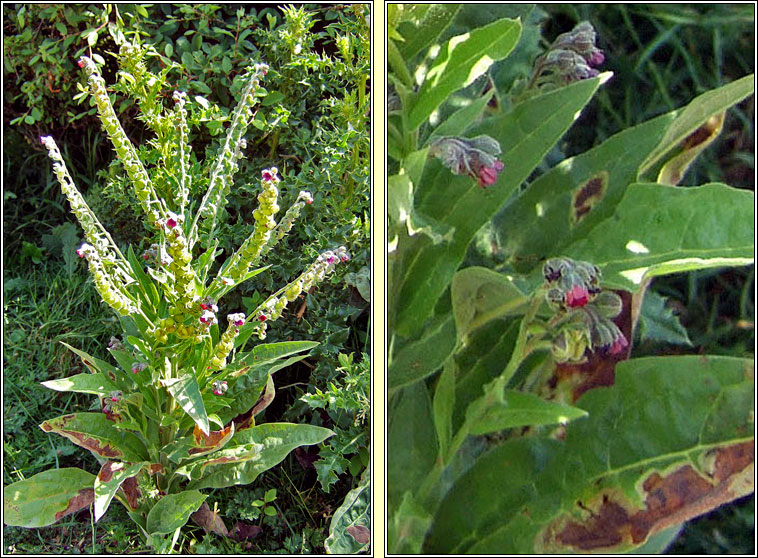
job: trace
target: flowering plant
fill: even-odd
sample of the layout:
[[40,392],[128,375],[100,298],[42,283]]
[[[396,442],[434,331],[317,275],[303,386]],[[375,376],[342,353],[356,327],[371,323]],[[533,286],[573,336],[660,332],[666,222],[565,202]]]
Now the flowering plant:
[[160,552],[171,552],[189,516],[209,530],[215,526],[200,509],[207,496],[199,490],[250,483],[299,446],[317,444],[333,434],[319,426],[284,423],[256,424],[256,419],[276,395],[272,373],[303,358],[317,343],[300,341],[260,344],[243,351],[251,335],[265,340],[268,324],[281,316],[287,306],[350,258],[345,247],[324,251],[301,275],[266,298],[250,315],[220,310],[221,298],[236,286],[265,271],[258,263],[287,233],[303,208],[313,200],[305,190],[277,222],[278,196],[283,180],[275,166],[262,171],[252,230],[241,246],[221,263],[214,234],[237,164],[245,149],[244,137],[267,65],[253,64],[243,78],[242,94],[216,159],[207,161],[208,183],[204,197],[195,208],[190,200],[191,184],[202,176],[191,156],[185,92],[173,92],[173,109],[163,109],[159,94],[161,83],[147,72],[141,60],[142,46],[123,44],[119,54],[123,72],[132,81],[145,123],[157,134],[153,143],[165,156],[149,169],[121,127],[95,61],[85,56],[80,58],[100,120],[134,189],[155,242],[138,257],[130,246],[125,252],[115,243],[76,188],[53,137],[40,138],[52,159],[54,172],[87,239],[76,252],[86,260],[95,285],[103,300],[119,315],[124,336],[111,339],[108,349],[116,364],[68,347],[81,357],[89,372],[43,383],[50,389],[97,395],[99,412],[76,412],[45,421],[40,428],[63,436],[93,453],[102,466],[96,475],[78,468],[48,470],[4,488],[4,521],[11,526],[40,527],[93,504],[95,522],[101,518],[114,498],[123,504],[148,544]]
[[[542,163],[594,95],[613,75],[592,68],[605,61],[592,25],[583,21],[525,64],[522,47],[539,33],[534,27],[521,39],[533,6],[497,6],[502,17],[479,27],[470,24],[485,17],[476,6],[413,4],[388,7],[390,82],[395,90],[389,111],[388,400],[388,552],[400,554],[522,554],[655,551],[670,541],[681,521],[752,491],[752,359],[697,355],[632,358],[635,326],[644,314],[644,298],[652,277],[710,267],[753,263],[754,194],[721,184],[675,189],[687,168],[718,130],[724,111],[753,92],[753,75],[697,97],[689,105],[614,135],[595,148],[552,166]],[[523,76],[501,77],[518,64]]]

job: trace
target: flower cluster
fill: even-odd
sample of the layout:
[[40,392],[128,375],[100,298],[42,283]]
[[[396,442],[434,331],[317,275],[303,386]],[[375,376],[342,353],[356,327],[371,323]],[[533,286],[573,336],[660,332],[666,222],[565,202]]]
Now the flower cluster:
[[79,66],[87,72],[91,93],[94,99],[103,127],[114,146],[114,148],[135,188],[136,195],[143,209],[153,222],[159,221],[167,212],[165,205],[158,197],[149,176],[137,154],[133,145],[126,135],[116,115],[109,98],[105,83],[92,59],[83,55],[78,62]]
[[192,147],[188,145],[189,133],[189,129],[187,123],[187,112],[185,107],[186,101],[186,93],[178,91],[173,92],[173,99],[175,103],[176,127],[178,143],[178,149],[176,154],[179,171],[179,178],[175,201],[178,211],[183,215],[189,198],[190,184],[190,179],[191,175],[188,174],[189,162],[189,155]]
[[278,201],[278,190],[277,185],[280,181],[277,168],[263,169],[261,181],[262,190],[258,197],[258,207],[252,212],[255,221],[253,231],[222,268],[217,278],[218,282],[223,284],[223,279],[228,278],[235,282],[239,282],[260,257],[271,236],[276,223],[273,216],[279,211]]
[[586,360],[585,354],[587,350],[594,351],[601,348],[611,355],[620,355],[628,346],[628,340],[612,320],[620,314],[622,309],[622,301],[618,295],[610,291],[604,291],[599,287],[600,269],[588,262],[575,261],[567,258],[556,258],[547,261],[542,268],[546,283],[546,301],[558,314],[558,333],[553,337],[552,352],[556,362],[580,363]]
[[284,216],[277,225],[269,238],[265,247],[263,248],[262,255],[264,255],[283,238],[291,229],[295,220],[299,217],[302,207],[306,204],[312,204],[313,200],[312,195],[306,191],[300,191],[296,200],[287,211]]
[[83,243],[76,252],[79,257],[87,259],[89,270],[92,275],[96,288],[104,301],[121,315],[124,316],[136,311],[132,298],[127,292],[123,283],[114,281],[113,274],[108,273],[105,267],[98,251],[91,244]]
[[237,162],[246,146],[243,136],[251,119],[252,109],[255,103],[255,92],[259,86],[261,77],[266,75],[269,67],[265,64],[255,64],[246,75],[246,83],[241,94],[241,99],[234,112],[231,119],[230,132],[226,138],[225,143],[219,152],[219,158],[211,174],[209,186],[200,206],[192,228],[191,239],[193,243],[198,218],[203,219],[202,228],[208,235],[212,232],[222,207],[226,206],[226,196],[230,190],[232,182],[232,177],[237,168]]
[[538,87],[563,85],[576,81],[596,77],[599,73],[596,68],[604,62],[605,58],[603,51],[595,46],[596,33],[592,25],[586,21],[582,21],[569,32],[559,35],[545,53],[537,58],[530,85]]
[[467,175],[477,180],[480,187],[485,188],[495,183],[498,177],[498,173],[504,169],[505,164],[496,158],[501,152],[500,144],[489,136],[481,135],[474,138],[464,138],[443,136],[435,138],[430,144],[429,155],[439,158],[444,166],[450,169],[456,175]]
[[278,319],[289,302],[294,301],[302,292],[306,292],[315,284],[323,280],[327,274],[332,272],[338,263],[348,261],[350,257],[345,246],[340,246],[336,251],[328,250],[322,253],[309,267],[303,274],[260,304],[252,314],[256,322],[253,330],[261,340],[265,338],[268,321]]

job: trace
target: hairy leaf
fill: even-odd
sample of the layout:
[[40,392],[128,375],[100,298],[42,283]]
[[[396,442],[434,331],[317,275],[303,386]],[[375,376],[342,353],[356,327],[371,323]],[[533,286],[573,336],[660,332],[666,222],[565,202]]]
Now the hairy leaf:
[[178,404],[193,420],[205,435],[209,435],[210,429],[208,418],[198,384],[194,374],[186,374],[177,378],[166,379],[161,381]]
[[329,526],[329,535],[324,544],[327,554],[355,554],[368,549],[370,538],[370,533],[369,529],[371,525],[370,508],[371,499],[370,480],[370,470],[365,470],[357,487],[348,492],[339,508],[335,511]]
[[208,496],[195,490],[187,490],[180,493],[163,496],[149,511],[146,522],[146,531],[152,535],[161,534],[170,534],[187,523],[191,514],[198,510]]

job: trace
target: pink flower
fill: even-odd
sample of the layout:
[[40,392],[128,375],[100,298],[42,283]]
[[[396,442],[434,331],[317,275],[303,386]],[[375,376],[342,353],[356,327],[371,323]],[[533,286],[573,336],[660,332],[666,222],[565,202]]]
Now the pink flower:
[[245,315],[242,313],[236,313],[234,314],[228,314],[227,318],[231,324],[237,327],[244,325],[245,321]]
[[81,68],[83,68],[85,64],[83,59],[79,59],[77,62],[77,65]]
[[199,317],[200,322],[206,325],[209,325],[217,322],[214,312],[207,310]]
[[610,345],[608,350],[609,354],[613,355],[617,355],[623,352],[628,346],[628,342],[622,332],[619,337]]
[[599,66],[604,62],[605,58],[603,51],[599,49],[594,49],[586,59],[588,64],[591,66]]
[[177,225],[178,224],[176,219],[169,217],[166,222],[166,225],[171,229],[175,228]]
[[267,316],[264,314],[262,314],[258,317],[259,321],[264,322],[267,320]]
[[270,169],[266,169],[262,171],[262,180],[269,182],[278,182],[279,180],[277,175],[277,171],[274,167]]
[[498,177],[498,173],[504,169],[505,165],[500,160],[496,160],[491,167],[484,166],[479,170],[478,181],[480,187],[484,188],[495,183]]
[[579,285],[575,285],[565,294],[565,299],[567,306],[574,308],[575,307],[581,307],[587,304],[589,300],[589,291],[584,287]]
[[136,374],[142,371],[148,367],[147,363],[138,363],[136,362],[132,364],[131,370],[133,374]]

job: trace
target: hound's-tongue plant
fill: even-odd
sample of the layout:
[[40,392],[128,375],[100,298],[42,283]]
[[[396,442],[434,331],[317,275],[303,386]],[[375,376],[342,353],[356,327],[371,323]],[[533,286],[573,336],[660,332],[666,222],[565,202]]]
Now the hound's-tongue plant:
[[[107,348],[116,364],[68,347],[80,356],[90,372],[43,383],[48,389],[96,394],[101,412],[76,412],[45,421],[40,428],[63,436],[94,453],[102,467],[97,475],[75,468],[49,470],[4,488],[4,523],[32,528],[47,525],[94,503],[95,521],[104,515],[113,497],[123,504],[148,544],[160,552],[171,552],[185,523],[207,498],[199,489],[249,483],[299,446],[317,444],[333,434],[330,430],[317,426],[283,423],[255,424],[255,418],[274,397],[273,371],[305,357],[317,343],[303,341],[263,344],[241,351],[253,332],[262,340],[270,323],[281,316],[287,304],[325,278],[340,263],[350,258],[345,246],[324,252],[300,276],[270,296],[250,314],[227,313],[223,333],[219,325],[220,301],[233,287],[266,270],[258,266],[262,256],[276,247],[312,196],[304,191],[277,223],[279,189],[283,180],[275,166],[261,171],[259,202],[251,233],[238,250],[217,267],[215,244],[199,254],[194,248],[199,238],[212,239],[245,144],[244,136],[267,65],[253,64],[245,76],[242,93],[217,158],[209,163],[209,186],[195,213],[190,214],[190,151],[185,92],[174,91],[172,110],[144,98],[144,91],[134,91],[149,127],[160,128],[156,142],[163,151],[177,154],[154,170],[145,166],[117,119],[104,82],[93,59],[82,57],[78,65],[85,70],[100,120],[130,180],[155,241],[138,259],[131,247],[123,253],[77,191],[53,137],[40,138],[53,162],[53,169],[87,240],[76,253],[87,260],[98,293],[119,314],[124,333],[122,339],[112,338]],[[123,71],[141,82],[147,79],[140,46],[125,45],[118,56]]]

